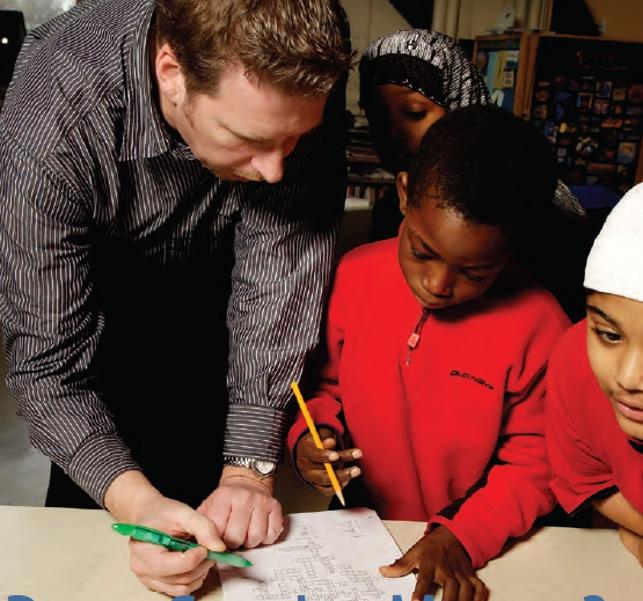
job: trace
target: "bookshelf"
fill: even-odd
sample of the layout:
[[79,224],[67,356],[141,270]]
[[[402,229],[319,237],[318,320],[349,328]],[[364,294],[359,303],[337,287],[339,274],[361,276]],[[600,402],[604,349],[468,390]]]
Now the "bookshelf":
[[389,188],[395,184],[395,177],[382,167],[375,151],[366,119],[358,115],[355,119],[355,125],[349,131],[347,150],[348,178],[347,200],[362,200],[362,203],[351,203],[357,206],[367,205],[371,207]]

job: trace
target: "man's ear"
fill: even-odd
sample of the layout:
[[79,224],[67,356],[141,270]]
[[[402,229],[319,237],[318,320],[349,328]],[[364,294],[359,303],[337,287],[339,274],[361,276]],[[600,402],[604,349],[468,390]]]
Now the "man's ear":
[[161,46],[157,47],[155,59],[155,70],[159,91],[162,97],[167,101],[175,105],[180,104],[185,97],[186,91],[184,78],[178,61],[171,47],[167,43],[163,43]]
[[400,171],[397,176],[396,181],[397,195],[398,193],[400,212],[404,215],[406,215],[408,197],[407,192],[408,176],[408,172],[404,171]]

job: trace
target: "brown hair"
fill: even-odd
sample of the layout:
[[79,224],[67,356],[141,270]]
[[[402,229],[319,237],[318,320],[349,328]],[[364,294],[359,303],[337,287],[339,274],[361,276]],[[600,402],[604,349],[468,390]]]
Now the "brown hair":
[[159,43],[167,42],[173,50],[182,69],[188,91],[213,92],[216,88],[221,69],[228,63],[240,62],[249,74],[268,81],[286,93],[313,96],[328,94],[336,82],[351,66],[352,57],[349,44],[344,34],[346,29],[343,11],[336,0],[157,0],[156,24]]

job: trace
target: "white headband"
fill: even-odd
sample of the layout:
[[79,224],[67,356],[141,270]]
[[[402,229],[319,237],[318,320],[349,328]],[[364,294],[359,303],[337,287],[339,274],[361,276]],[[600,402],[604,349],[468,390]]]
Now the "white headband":
[[586,264],[584,284],[586,288],[599,292],[608,293],[643,302],[643,182],[630,190],[621,200],[611,212],[593,245]]

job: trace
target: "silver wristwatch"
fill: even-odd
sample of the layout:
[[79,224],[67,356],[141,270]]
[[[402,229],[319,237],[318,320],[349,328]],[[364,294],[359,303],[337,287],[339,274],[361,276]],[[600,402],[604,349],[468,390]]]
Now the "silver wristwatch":
[[277,463],[269,460],[238,456],[224,456],[224,465],[229,465],[247,468],[253,470],[256,475],[260,478],[267,478],[275,475],[277,468]]

